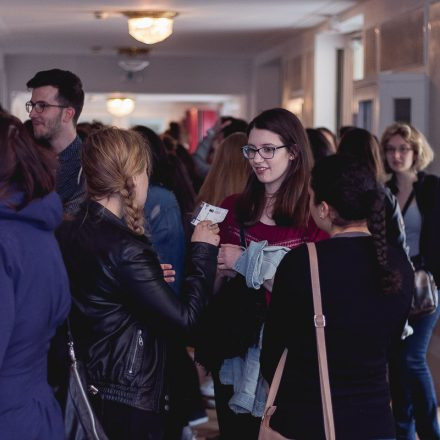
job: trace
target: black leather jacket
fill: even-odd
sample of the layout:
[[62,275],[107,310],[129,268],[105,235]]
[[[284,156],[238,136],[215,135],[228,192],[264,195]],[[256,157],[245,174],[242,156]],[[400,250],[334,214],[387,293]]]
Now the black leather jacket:
[[94,387],[102,398],[113,400],[148,411],[160,412],[168,409],[167,385],[165,380],[167,339],[188,340],[211,294],[216,270],[217,247],[206,243],[191,243],[189,251],[188,275],[184,281],[182,298],[178,298],[165,281],[156,253],[147,237],[134,234],[123,222],[99,204],[91,200],[76,220],[64,222],[58,231],[57,235],[69,275],[73,297],[71,323],[80,358],[85,364],[88,376],[88,385]]

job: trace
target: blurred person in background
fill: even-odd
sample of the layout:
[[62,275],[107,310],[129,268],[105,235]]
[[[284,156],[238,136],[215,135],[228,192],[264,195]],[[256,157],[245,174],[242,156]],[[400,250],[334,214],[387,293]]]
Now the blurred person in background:
[[[434,154],[424,135],[414,127],[405,123],[395,123],[385,129],[380,142],[385,160],[386,171],[392,174],[387,184],[397,199],[402,211],[410,257],[416,269],[424,268],[433,274],[436,284],[440,286],[440,231],[439,227],[440,211],[440,177],[422,172],[433,159]],[[390,374],[393,413],[396,421],[397,439],[416,440],[416,433],[421,440],[440,440],[440,431],[437,410],[437,400],[433,382],[426,356],[432,333],[440,314],[440,307],[433,314],[410,318],[409,323],[415,332],[402,342],[391,363]]]
[[336,151],[328,140],[326,136],[320,131],[316,129],[311,128],[307,128],[306,131],[311,149],[313,154],[314,162],[316,162],[322,158],[335,153]]
[[223,140],[216,150],[213,161],[205,180],[197,196],[196,207],[203,201],[218,207],[224,199],[233,194],[241,193],[243,190],[252,170],[247,159],[243,155],[242,148],[247,142],[247,136],[243,133],[234,133]]
[[198,145],[196,150],[193,155],[198,175],[203,181],[209,170],[216,149],[221,142],[230,135],[237,132],[246,133],[247,127],[247,122],[241,119],[234,118],[229,116],[221,116],[213,127],[208,130],[206,135]]
[[351,128],[342,138],[339,145],[338,153],[356,159],[365,165],[369,169],[379,185],[384,194],[386,236],[388,243],[401,245],[407,252],[405,229],[400,207],[396,198],[388,188],[384,186],[386,176],[379,144],[375,137],[367,130],[360,128]]
[[332,148],[333,153],[336,153],[338,144],[336,136],[331,130],[325,127],[317,127],[316,130],[320,131],[326,138],[330,143]]

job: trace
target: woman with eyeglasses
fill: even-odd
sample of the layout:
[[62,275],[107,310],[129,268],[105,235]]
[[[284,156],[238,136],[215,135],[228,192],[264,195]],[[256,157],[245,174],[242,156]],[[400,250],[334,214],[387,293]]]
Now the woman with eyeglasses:
[[325,236],[309,218],[308,197],[307,188],[312,161],[312,155],[304,128],[298,118],[290,112],[281,108],[275,108],[263,112],[250,123],[247,131],[248,141],[242,150],[253,171],[250,176],[243,192],[226,198],[221,206],[229,210],[225,220],[220,225],[221,249],[218,260],[219,274],[224,281],[205,318],[213,328],[217,323],[216,334],[210,339],[208,330],[202,335],[206,343],[202,342],[196,354],[199,361],[213,372],[217,415],[222,439],[254,439],[258,437],[259,426],[266,398],[265,390],[259,370],[259,350],[261,331],[271,294],[264,286],[257,290],[248,288],[244,278],[232,269],[233,263],[251,242],[262,242],[274,246],[293,248],[308,241],[315,241]]
[[[433,152],[422,133],[409,124],[396,123],[386,128],[381,140],[381,145],[384,154],[386,171],[390,172],[392,176],[387,185],[396,196],[402,211],[410,257],[417,269],[422,267],[432,273],[437,285],[440,285],[440,231],[438,226],[440,218],[440,180],[437,176],[425,174],[422,170],[433,160]],[[440,439],[440,432],[437,414],[437,402],[432,378],[426,359],[426,355],[432,332],[440,314],[440,308],[432,314],[421,317],[410,317],[409,322],[414,331],[413,335],[402,341],[399,352],[393,358],[390,370],[390,376],[393,404],[393,411],[396,422],[397,439],[415,440],[417,432],[420,439]]]

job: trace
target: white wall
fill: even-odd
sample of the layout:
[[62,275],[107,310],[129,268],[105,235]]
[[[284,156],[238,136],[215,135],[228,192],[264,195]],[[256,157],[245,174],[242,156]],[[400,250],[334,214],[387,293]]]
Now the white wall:
[[5,67],[4,59],[4,55],[0,52],[0,103],[4,108],[8,108],[9,107],[9,103],[7,85]]
[[326,32],[316,34],[315,40],[314,61],[314,85],[313,126],[323,126],[328,128],[334,132],[336,131],[336,89],[337,67],[337,49],[344,47],[345,41],[343,35]]
[[279,59],[256,66],[255,77],[255,100],[254,115],[258,114],[263,111],[272,108],[281,106],[281,98],[282,94],[281,89],[281,63]]
[[[205,58],[177,57],[169,58],[152,56],[150,66],[142,73],[142,81],[127,80],[124,71],[117,65],[118,57],[105,55],[86,56],[36,55],[6,55],[5,60],[5,65],[8,93],[26,90],[26,82],[38,71],[57,67],[70,70],[78,75],[82,80],[85,91],[94,92],[155,93],[216,94],[244,95],[249,98],[251,86],[250,82],[252,67],[251,60],[236,58]],[[0,66],[0,80],[1,78],[1,64]]]

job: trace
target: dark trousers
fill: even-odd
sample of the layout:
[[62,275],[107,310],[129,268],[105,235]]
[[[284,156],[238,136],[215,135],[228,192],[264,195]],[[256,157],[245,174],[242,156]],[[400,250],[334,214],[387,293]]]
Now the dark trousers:
[[414,319],[410,319],[409,324],[414,328],[414,334],[406,338],[401,344],[398,351],[394,354],[390,364],[390,384],[394,417],[396,422],[397,440],[416,440],[416,432],[421,440],[440,440],[440,432],[437,414],[437,401],[431,373],[426,358],[427,351],[434,327],[438,320],[440,313],[439,307],[434,314]]
[[249,414],[235,414],[229,407],[228,403],[233,395],[233,387],[229,385],[224,385],[220,383],[218,373],[213,373],[212,375],[214,383],[215,399],[217,416],[219,427],[221,440],[257,440],[261,421],[261,418],[254,417]]
[[93,398],[92,403],[96,415],[100,421],[106,434],[110,440],[162,440],[164,435],[164,420],[162,415],[142,410],[120,403],[108,400]]

